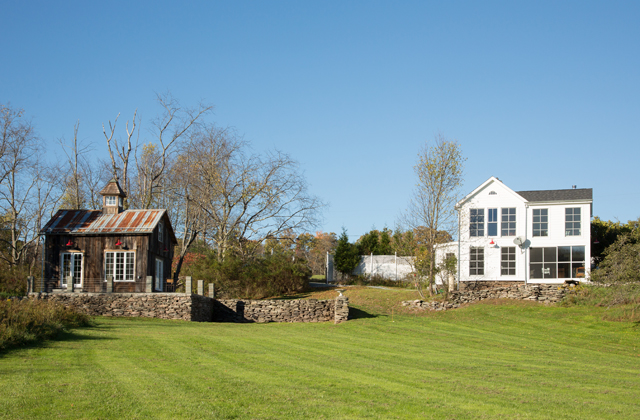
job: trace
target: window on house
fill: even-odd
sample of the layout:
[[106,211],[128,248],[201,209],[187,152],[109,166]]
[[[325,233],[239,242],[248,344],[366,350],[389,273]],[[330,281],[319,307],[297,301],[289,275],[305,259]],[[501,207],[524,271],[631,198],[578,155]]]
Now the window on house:
[[161,221],[158,225],[158,241],[162,243],[163,242],[164,232],[164,226],[162,222]]
[[470,271],[470,275],[484,275],[484,248],[480,247],[470,247],[470,265],[469,267]]
[[106,206],[116,206],[118,201],[117,198],[119,197],[115,196],[106,196],[105,198],[105,202]]
[[581,208],[565,208],[565,236],[580,236],[581,232]]
[[114,281],[135,281],[135,252],[133,251],[121,252],[105,252],[105,281],[108,276],[112,276]]
[[501,236],[515,236],[516,232],[516,208],[502,208],[501,234]]
[[533,209],[533,237],[544,237],[548,236],[548,209]]
[[484,209],[470,209],[470,237],[480,237],[484,236]]
[[560,246],[558,247],[531,248],[530,253],[530,276],[533,279],[560,278],[577,278],[584,277],[585,257],[585,246]]
[[516,252],[515,247],[501,247],[501,275],[505,276],[516,275]]
[[497,236],[498,218],[498,211],[497,207],[492,209],[488,209],[488,222],[487,224],[488,236]]

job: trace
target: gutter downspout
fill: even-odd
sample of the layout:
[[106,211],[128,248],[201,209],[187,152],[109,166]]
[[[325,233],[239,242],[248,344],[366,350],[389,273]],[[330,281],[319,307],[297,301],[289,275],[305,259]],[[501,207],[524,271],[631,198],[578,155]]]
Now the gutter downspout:
[[457,288],[458,292],[460,289],[461,257],[461,222],[460,218],[461,218],[460,208],[457,209],[458,213],[458,259],[457,264],[458,262],[457,278],[458,276],[457,283]]
[[528,280],[527,276],[528,272],[527,267],[528,267],[527,260],[527,254],[525,245],[527,240],[528,234],[527,236],[528,220],[528,212],[529,206],[526,202],[525,205],[525,240],[522,245],[522,249],[524,254],[524,275],[525,285],[528,284]]

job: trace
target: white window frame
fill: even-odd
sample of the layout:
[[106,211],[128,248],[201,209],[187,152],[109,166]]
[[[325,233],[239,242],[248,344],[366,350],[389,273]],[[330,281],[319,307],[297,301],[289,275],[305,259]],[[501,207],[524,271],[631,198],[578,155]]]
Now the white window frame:
[[500,270],[501,276],[516,276],[516,251],[515,247],[501,247],[501,266]]
[[534,237],[548,237],[548,208],[541,208],[539,209],[532,209],[532,233]]
[[116,206],[118,203],[117,196],[105,196],[105,205],[108,206]]
[[[105,251],[104,258],[104,274],[105,280],[110,275],[112,276],[114,282],[135,282],[136,258],[136,251]],[[122,271],[120,274],[117,269],[119,264],[123,264],[122,265]],[[122,254],[122,262],[119,263],[118,258]]]
[[163,291],[164,262],[161,258],[156,258],[155,261],[156,266],[155,269],[155,290],[159,292]]
[[[469,272],[470,276],[484,276],[484,247],[470,247],[469,260]],[[480,255],[482,258],[480,259]]]
[[469,233],[470,237],[484,237],[484,208],[480,209],[472,208],[470,211],[470,216]]
[[517,216],[516,208],[501,208],[501,237],[510,236],[516,236],[517,223],[516,214]]
[[565,236],[581,236],[581,208],[579,207],[571,208],[565,208]]
[[[69,256],[69,262],[73,269],[73,274],[74,288],[78,287],[82,287],[82,283],[84,275],[84,254],[81,252],[62,252],[60,255],[60,284],[62,288],[68,287],[67,280],[66,280],[70,273],[70,270],[66,270],[64,262],[65,256]],[[78,257],[80,261],[79,279],[76,275],[77,271],[77,267],[76,265]]]
[[[498,209],[496,208],[491,208],[487,209],[487,236],[490,237],[497,237],[498,235]],[[496,227],[495,228],[495,233],[493,236],[490,232],[492,226]],[[492,212],[494,216],[492,219]]]

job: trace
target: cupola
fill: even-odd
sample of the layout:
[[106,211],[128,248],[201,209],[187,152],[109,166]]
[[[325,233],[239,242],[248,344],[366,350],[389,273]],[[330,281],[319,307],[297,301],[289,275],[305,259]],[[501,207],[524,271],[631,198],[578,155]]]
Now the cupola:
[[120,186],[116,179],[112,179],[100,192],[103,197],[103,210],[102,210],[104,214],[118,214],[123,211],[123,200],[126,195]]

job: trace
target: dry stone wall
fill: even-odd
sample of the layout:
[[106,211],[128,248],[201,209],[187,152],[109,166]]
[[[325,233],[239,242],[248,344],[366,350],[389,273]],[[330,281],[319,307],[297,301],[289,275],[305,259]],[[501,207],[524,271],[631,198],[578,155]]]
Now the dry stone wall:
[[68,307],[73,307],[91,316],[134,317],[142,317],[207,322],[319,322],[333,321],[339,323],[347,320],[349,312],[347,297],[342,296],[334,300],[299,299],[295,300],[218,300],[194,294],[172,293],[31,293],[30,298],[56,301]]
[[66,306],[75,308],[91,316],[134,317],[143,317],[167,319],[177,319],[190,321],[207,322],[213,321],[213,299],[199,295],[175,293],[115,293],[111,294],[97,293],[34,293],[29,296],[35,299],[45,299],[59,302]]
[[556,303],[561,301],[567,292],[568,286],[553,284],[523,284],[521,283],[505,287],[497,287],[478,290],[457,291],[449,293],[449,299],[446,301],[428,301],[414,300],[401,302],[403,306],[419,309],[426,309],[438,311],[457,308],[461,305],[488,299],[506,299],[527,300],[548,303]]
[[344,321],[348,318],[348,300],[345,296],[334,300],[301,299],[291,300],[244,300],[236,299],[216,300],[214,304],[214,321],[219,322],[320,322],[333,321],[337,323]]

